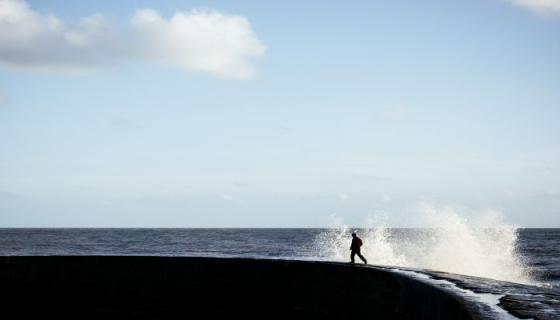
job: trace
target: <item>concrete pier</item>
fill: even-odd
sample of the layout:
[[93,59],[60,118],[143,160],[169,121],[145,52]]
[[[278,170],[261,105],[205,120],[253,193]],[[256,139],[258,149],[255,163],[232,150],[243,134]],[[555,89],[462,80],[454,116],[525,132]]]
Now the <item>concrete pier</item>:
[[0,305],[4,320],[32,316],[81,319],[106,317],[160,319],[170,318],[209,319],[300,318],[304,317],[330,319],[480,319],[466,309],[464,301],[446,291],[408,276],[380,268],[336,263],[276,260],[172,257],[98,256],[0,257],[0,278],[1,288]]

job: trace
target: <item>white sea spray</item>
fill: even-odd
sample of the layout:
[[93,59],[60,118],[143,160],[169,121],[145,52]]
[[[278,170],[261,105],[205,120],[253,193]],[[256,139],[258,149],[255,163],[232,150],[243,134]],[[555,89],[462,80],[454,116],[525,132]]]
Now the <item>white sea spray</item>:
[[[368,228],[357,230],[364,243],[362,252],[371,264],[427,269],[528,284],[535,284],[528,270],[517,251],[518,227],[504,223],[500,213],[495,211],[487,211],[478,215],[475,221],[469,221],[455,210],[423,204],[418,211],[427,228],[419,229],[397,229],[387,228],[380,219],[374,216],[367,220]],[[327,256],[329,260],[340,261],[349,261],[349,253],[350,233],[355,230],[341,223],[337,228],[332,228],[318,236],[317,245],[323,256]]]

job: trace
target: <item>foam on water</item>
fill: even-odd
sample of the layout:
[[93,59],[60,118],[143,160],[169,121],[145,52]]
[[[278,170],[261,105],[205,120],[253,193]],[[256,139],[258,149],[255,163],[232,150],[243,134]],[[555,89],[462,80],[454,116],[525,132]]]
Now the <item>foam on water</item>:
[[[536,284],[532,279],[528,270],[517,252],[517,227],[503,223],[498,213],[488,212],[482,215],[475,222],[469,222],[454,210],[439,209],[425,204],[421,209],[421,215],[428,228],[422,229],[412,233],[387,228],[377,221],[370,222],[367,229],[357,230],[364,243],[361,251],[371,264],[427,269],[528,284]],[[318,236],[317,241],[320,250],[333,261],[349,261],[349,237],[352,230],[342,224],[339,228],[329,230]]]

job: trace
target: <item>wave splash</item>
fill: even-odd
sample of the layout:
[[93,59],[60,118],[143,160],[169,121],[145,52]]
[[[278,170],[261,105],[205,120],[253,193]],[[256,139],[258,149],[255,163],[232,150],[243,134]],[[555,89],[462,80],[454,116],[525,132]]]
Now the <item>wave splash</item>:
[[[518,228],[504,223],[499,214],[495,212],[487,212],[474,223],[470,223],[464,218],[453,210],[439,209],[425,204],[421,209],[422,216],[427,228],[417,229],[393,229],[387,227],[371,218],[367,226],[376,226],[366,229],[356,230],[363,243],[362,252],[371,264],[427,269],[513,282],[536,285],[528,269],[517,251]],[[317,237],[318,248],[328,259],[338,261],[349,261],[349,248],[351,228],[341,223],[338,228],[328,230]]]

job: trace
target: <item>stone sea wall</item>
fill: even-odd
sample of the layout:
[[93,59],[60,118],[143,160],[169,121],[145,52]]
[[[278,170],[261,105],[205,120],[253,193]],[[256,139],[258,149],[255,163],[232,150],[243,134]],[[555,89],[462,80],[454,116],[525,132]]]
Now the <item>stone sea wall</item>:
[[0,257],[0,307],[5,320],[27,316],[39,317],[54,316],[60,318],[135,318],[244,319],[251,318],[274,319],[278,318],[371,319],[481,319],[466,309],[465,302],[460,297],[409,276],[381,268],[337,263],[256,259],[167,257],[105,256]]

